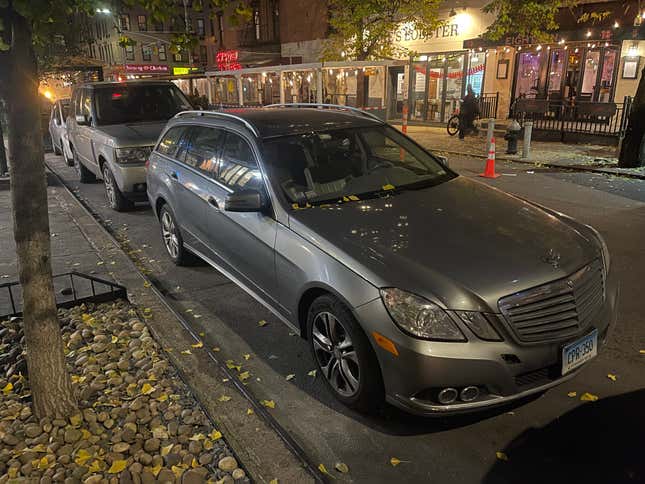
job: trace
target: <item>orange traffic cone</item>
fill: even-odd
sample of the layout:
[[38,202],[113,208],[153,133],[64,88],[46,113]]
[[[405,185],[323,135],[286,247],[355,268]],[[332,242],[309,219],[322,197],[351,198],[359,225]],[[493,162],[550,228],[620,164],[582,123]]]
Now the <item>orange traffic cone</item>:
[[480,174],[479,176],[487,178],[496,178],[501,176],[495,173],[495,137],[491,138],[491,142],[487,160],[484,173]]

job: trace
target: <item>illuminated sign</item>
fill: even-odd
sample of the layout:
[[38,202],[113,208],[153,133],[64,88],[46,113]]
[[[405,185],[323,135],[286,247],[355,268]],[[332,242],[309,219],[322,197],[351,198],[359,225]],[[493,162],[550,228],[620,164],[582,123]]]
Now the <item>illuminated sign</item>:
[[125,71],[131,73],[168,73],[170,68],[166,65],[142,64],[125,64]]
[[201,71],[201,69],[196,67],[173,67],[173,75],[187,75],[191,73],[195,73]]
[[216,55],[216,61],[218,68],[218,70],[223,71],[234,70],[238,70],[242,68],[241,64],[238,62],[239,56],[239,51],[235,50],[227,50],[225,51],[219,51]]

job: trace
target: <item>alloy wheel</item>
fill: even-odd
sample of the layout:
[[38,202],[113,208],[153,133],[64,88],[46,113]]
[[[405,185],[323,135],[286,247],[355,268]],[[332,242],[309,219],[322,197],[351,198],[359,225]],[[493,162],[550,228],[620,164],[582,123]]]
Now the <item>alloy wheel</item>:
[[168,252],[173,259],[177,259],[179,252],[179,243],[176,231],[176,227],[172,218],[170,214],[166,211],[164,211],[161,222],[162,234],[165,246]]
[[314,318],[312,331],[314,351],[315,355],[323,374],[334,390],[343,397],[352,397],[358,392],[360,384],[360,368],[356,351],[348,332],[341,322],[330,312],[320,312]]
[[116,207],[116,195],[115,191],[114,180],[111,173],[107,167],[104,170],[104,181],[106,196],[106,198],[110,207]]

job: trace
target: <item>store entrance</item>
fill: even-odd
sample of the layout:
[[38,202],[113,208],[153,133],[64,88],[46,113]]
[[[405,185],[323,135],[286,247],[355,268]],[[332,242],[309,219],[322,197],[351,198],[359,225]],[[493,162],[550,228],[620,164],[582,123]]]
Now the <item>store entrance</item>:
[[410,99],[411,103],[410,119],[416,121],[444,123],[458,109],[460,100],[464,97],[467,85],[472,85],[476,95],[480,95],[482,90],[485,57],[482,53],[480,60],[475,55],[470,59],[466,52],[451,52],[442,54],[423,55],[418,57],[412,62]]

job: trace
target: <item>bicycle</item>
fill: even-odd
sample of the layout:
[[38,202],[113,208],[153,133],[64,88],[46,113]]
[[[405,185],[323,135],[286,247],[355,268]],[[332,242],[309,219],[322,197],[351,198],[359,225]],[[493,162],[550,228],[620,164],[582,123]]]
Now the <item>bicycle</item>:
[[449,135],[452,136],[456,135],[459,131],[460,127],[460,119],[459,114],[457,109],[456,111],[448,120],[446,128]]

